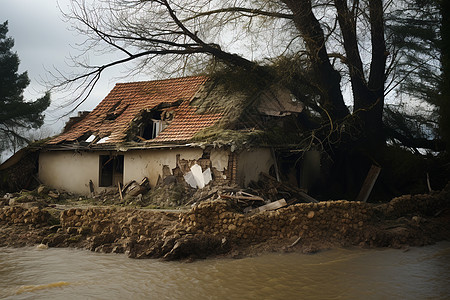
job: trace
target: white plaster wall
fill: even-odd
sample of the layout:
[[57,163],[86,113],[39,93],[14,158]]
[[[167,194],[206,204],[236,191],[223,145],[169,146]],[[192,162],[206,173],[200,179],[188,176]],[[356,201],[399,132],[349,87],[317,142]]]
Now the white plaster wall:
[[70,151],[50,151],[48,152],[41,152],[39,156],[39,171],[38,175],[40,180],[46,185],[55,188],[79,194],[87,195],[90,193],[89,184],[89,180],[93,181],[96,191],[99,191],[98,187],[99,173],[99,155],[102,153],[81,152],[77,153]]
[[211,151],[210,155],[210,159],[212,164],[212,167],[214,167],[219,171],[223,171],[228,168],[228,165],[230,150],[228,150],[217,148],[213,148]]
[[159,175],[162,175],[162,169],[164,165],[168,165],[171,171],[176,167],[176,155],[180,153],[180,159],[191,160],[196,160],[202,157],[203,150],[198,148],[177,148],[173,149],[156,149],[141,151],[143,150],[129,151],[124,154],[124,184],[132,180],[139,182],[145,177],[147,177],[152,187],[156,185]]
[[269,148],[259,148],[255,149],[245,150],[238,154],[237,175],[237,183],[242,186],[246,187],[252,180],[258,181],[260,172],[270,173],[269,172],[270,167],[274,164],[274,162]]
[[[51,151],[40,153],[39,162],[39,178],[45,184],[51,187],[85,195],[89,195],[89,180],[93,181],[96,193],[108,188],[99,188],[99,155],[107,155],[109,152],[83,152],[77,153],[70,151]],[[167,164],[172,171],[176,166],[176,156],[180,153],[180,159],[191,160],[196,160],[202,157],[203,150],[199,148],[176,148],[170,149],[136,150],[118,153],[124,156],[124,167],[123,182],[126,183],[132,180],[139,182],[146,176],[152,187],[156,185],[158,178],[162,173],[163,166]],[[242,151],[238,156],[238,164],[237,175],[238,183],[246,187],[251,180],[257,180],[260,172],[268,173],[273,161],[270,149],[262,148]],[[212,149],[211,154],[212,165],[220,171],[228,167],[228,160],[229,150]]]

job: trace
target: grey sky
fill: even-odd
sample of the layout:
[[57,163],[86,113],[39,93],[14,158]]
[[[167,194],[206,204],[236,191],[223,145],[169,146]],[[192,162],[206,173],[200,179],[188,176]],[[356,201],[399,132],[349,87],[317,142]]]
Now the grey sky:
[[[74,47],[77,42],[83,41],[83,37],[70,30],[70,24],[64,22],[58,4],[65,10],[70,0],[0,0],[0,22],[8,21],[9,34],[15,41],[15,46],[12,50],[18,53],[21,63],[19,69],[22,72],[27,70],[31,83],[25,92],[25,98],[32,100],[42,96],[46,88],[43,83],[48,75],[48,70],[58,69],[69,74],[71,70],[67,63],[70,54],[78,54]],[[122,74],[116,69],[105,73],[89,99],[86,103],[80,106],[78,110],[92,110],[107,94],[113,87],[116,82],[139,80],[135,78],[126,79],[118,77]],[[57,93],[52,95],[52,107],[46,111],[46,124],[43,131],[52,134],[59,133],[67,118],[61,120],[57,120],[65,111],[57,107],[70,97],[70,90],[68,94]]]

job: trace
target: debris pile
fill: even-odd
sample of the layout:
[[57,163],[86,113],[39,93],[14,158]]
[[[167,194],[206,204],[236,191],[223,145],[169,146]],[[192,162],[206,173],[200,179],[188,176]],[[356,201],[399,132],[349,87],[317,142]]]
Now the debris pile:
[[51,216],[47,211],[39,209],[38,207],[34,207],[30,209],[27,209],[20,206],[12,206],[0,208],[0,225],[25,224],[47,224]]
[[[377,205],[368,203],[342,200],[316,203],[299,203],[274,210],[268,210],[256,213],[241,213],[238,203],[246,200],[260,202],[259,196],[243,192],[229,192],[225,195],[232,196],[227,199],[207,200],[195,205],[188,211],[164,211],[111,207],[95,207],[56,209],[33,207],[28,209],[18,206],[7,206],[0,208],[0,246],[21,246],[41,243],[50,247],[78,247],[106,253],[123,253],[134,258],[161,258],[168,259],[203,258],[209,256],[228,254],[237,258],[243,253],[251,254],[269,251],[298,251],[309,253],[325,248],[355,245],[367,247],[392,247],[419,246],[450,238],[448,227],[450,207],[449,191],[426,195],[403,196],[395,199],[390,203]],[[391,213],[392,207],[399,207],[400,216]],[[211,190],[210,193],[220,197],[219,193]],[[58,212],[56,219],[52,212]]]
[[16,193],[7,193],[3,195],[0,199],[0,207],[5,206],[19,206],[24,208],[41,207],[54,206],[59,203],[61,203],[67,199],[76,198],[76,196],[68,192],[62,191],[56,189],[52,189],[44,185],[40,185],[35,189],[31,191],[26,190],[22,190]]

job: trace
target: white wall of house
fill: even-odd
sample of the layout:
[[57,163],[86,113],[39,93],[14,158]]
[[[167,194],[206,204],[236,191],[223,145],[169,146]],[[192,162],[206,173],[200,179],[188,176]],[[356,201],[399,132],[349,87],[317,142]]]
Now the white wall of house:
[[45,184],[51,187],[79,194],[87,195],[90,193],[89,184],[89,180],[92,180],[97,191],[99,176],[99,155],[102,153],[94,152],[53,151],[41,152],[39,156],[39,179]]
[[242,186],[247,187],[251,180],[258,181],[260,172],[269,173],[270,168],[274,163],[273,157],[269,148],[258,148],[256,149],[251,149],[242,151],[238,154],[237,173],[237,183]]
[[[100,167],[99,156],[112,154],[106,151],[89,152],[57,151],[40,152],[39,163],[39,179],[45,184],[51,187],[79,194],[90,195],[89,181],[92,180],[96,193],[109,188],[99,186]],[[124,156],[123,183],[127,183],[133,180],[139,182],[147,176],[152,187],[156,185],[158,177],[162,175],[163,166],[167,165],[171,171],[176,167],[176,156],[180,154],[180,159],[195,160],[202,158],[203,150],[199,148],[174,148],[168,149],[130,150],[130,151],[116,153]],[[259,172],[268,172],[273,163],[270,149],[260,148],[261,149],[245,150],[238,154],[237,179],[238,184],[245,186],[252,180],[258,180]],[[228,168],[229,150],[219,149],[212,149],[210,155],[212,166],[221,171]]]
[[[111,188],[105,187],[99,187],[99,179],[100,173],[99,156],[112,154],[106,151],[88,152],[58,151],[40,152],[39,163],[39,179],[45,184],[51,187],[83,195],[90,195],[89,181],[92,180],[96,192]],[[139,182],[146,177],[148,178],[151,186],[155,186],[159,177],[162,173],[163,166],[166,165],[172,170],[176,167],[176,156],[180,153],[180,159],[192,160],[196,160],[202,157],[203,150],[198,148],[176,148],[172,149],[162,149],[138,150],[116,153],[124,156],[124,165],[123,182],[126,183],[133,180]]]
[[218,148],[214,148],[211,150],[210,157],[212,167],[216,168],[217,170],[222,172],[223,171],[228,168],[228,163],[229,159],[230,151],[229,149]]

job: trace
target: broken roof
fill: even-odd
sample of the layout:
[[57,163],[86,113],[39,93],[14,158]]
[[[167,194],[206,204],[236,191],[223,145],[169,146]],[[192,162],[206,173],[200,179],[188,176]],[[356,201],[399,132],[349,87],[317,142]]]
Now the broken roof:
[[[104,148],[136,141],[141,145],[149,145],[174,144],[182,145],[192,141],[198,142],[199,137],[213,136],[217,139],[222,131],[226,133],[230,130],[234,132],[254,132],[259,119],[254,115],[281,116],[301,112],[303,108],[303,104],[291,98],[291,93],[279,87],[268,87],[253,90],[246,87],[246,82],[241,82],[244,86],[244,91],[233,89],[224,82],[223,78],[216,78],[212,79],[206,76],[193,76],[187,77],[153,81],[126,83],[118,83],[106,97],[93,111],[73,125],[66,131],[50,140],[47,145],[83,144],[84,146]],[[164,122],[164,126],[159,125],[158,134],[149,138],[144,135],[145,130],[156,130],[146,128],[147,125],[152,125],[156,118]],[[252,122],[242,121],[249,118]],[[162,119],[168,117],[167,122]]]
[[195,114],[196,108],[189,106],[189,102],[195,94],[209,78],[204,76],[189,77],[142,82],[124,83],[118,83],[100,104],[82,120],[63,133],[49,141],[48,144],[57,144],[65,142],[86,141],[90,137],[94,136],[105,144],[126,142],[127,133],[135,118],[144,111],[149,111],[163,104],[169,105],[182,103],[178,108],[173,121],[153,142],[176,142],[188,140],[199,131],[204,128],[212,125],[220,118],[221,114]]

